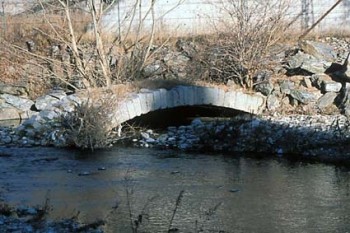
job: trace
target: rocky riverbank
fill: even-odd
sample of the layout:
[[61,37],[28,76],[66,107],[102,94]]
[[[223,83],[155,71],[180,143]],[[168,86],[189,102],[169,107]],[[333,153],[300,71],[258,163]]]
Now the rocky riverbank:
[[59,232],[75,232],[96,233],[100,233],[104,231],[100,227],[105,223],[102,221],[97,221],[93,223],[89,224],[80,224],[77,220],[73,218],[69,219],[64,219],[56,221],[48,220],[46,219],[47,209],[39,207],[16,207],[18,208],[11,207],[6,204],[0,204],[0,232],[19,232],[23,233],[48,232],[52,233]]
[[[136,146],[187,151],[226,152],[246,152],[275,154],[281,156],[289,155],[300,158],[331,162],[350,162],[350,120],[350,76],[348,62],[348,45],[342,41],[330,39],[329,43],[307,42],[285,52],[277,59],[281,59],[274,75],[269,71],[263,71],[257,75],[255,79],[254,89],[266,98],[265,109],[261,115],[241,114],[232,118],[195,118],[190,125],[170,126],[162,132],[158,132],[151,130],[134,131],[132,135],[126,135],[125,131],[114,128],[110,145],[121,142],[126,142]],[[33,100],[28,98],[28,93],[25,87],[0,84],[0,120],[19,120],[19,125],[0,126],[0,146],[15,147],[49,146],[64,147],[73,145],[67,135],[67,127],[61,117],[75,112],[77,108],[91,97],[80,93],[68,93],[63,90],[52,90],[46,95]],[[6,232],[102,232],[99,228],[104,222],[100,222],[84,225],[72,219],[51,222],[42,218],[44,209],[24,207],[14,208],[3,205],[0,209],[0,230]],[[185,68],[190,61],[184,45],[181,53],[176,51],[176,56],[167,56],[173,57],[175,66],[185,69],[171,69],[178,76],[187,76]],[[146,66],[145,70],[162,70],[165,63],[170,64],[169,59]],[[234,90],[238,88],[230,79],[224,86],[229,90]],[[285,75],[276,77],[276,73]],[[0,149],[0,156],[7,156],[2,154]]]
[[[348,158],[346,145],[349,140],[349,125],[348,118],[350,110],[350,92],[347,45],[344,41],[330,38],[322,42],[305,41],[295,48],[287,50],[275,59],[281,59],[275,72],[261,71],[255,78],[254,90],[262,95],[266,100],[263,113],[259,116],[246,114],[231,119],[208,121],[197,119],[187,126],[169,127],[166,132],[156,136],[142,131],[140,138],[132,137],[137,145],[150,146],[196,151],[204,150],[213,151],[239,151],[284,154],[300,154],[311,157]],[[73,145],[68,136],[67,125],[62,121],[62,117],[74,113],[78,107],[92,98],[101,98],[90,96],[86,93],[68,93],[63,90],[53,90],[46,95],[33,100],[27,99],[28,93],[24,87],[9,86],[2,84],[0,88],[0,120],[22,118],[21,125],[14,127],[0,127],[0,146],[50,146],[65,147]],[[120,128],[112,130],[110,145],[126,137],[126,133]],[[240,87],[229,81],[225,85],[225,91],[236,90]],[[191,48],[191,43],[184,45],[182,40],[182,56],[189,54],[185,51]],[[186,67],[188,60],[175,59],[177,66]],[[151,63],[147,68],[153,68]],[[130,97],[136,94],[130,93]]]
[[203,119],[197,118],[192,121],[191,125],[176,127],[169,127],[165,133],[157,134],[149,130],[140,133],[140,137],[132,139],[135,146],[148,147],[173,148],[185,151],[238,152],[248,152],[273,154],[280,155],[293,155],[311,159],[316,159],[332,161],[347,160],[350,158],[348,143],[350,139],[349,126],[349,122],[347,118],[341,115],[327,116],[323,116],[319,115],[315,116],[295,115],[285,116],[265,116],[257,117],[249,115],[242,115],[229,119]]

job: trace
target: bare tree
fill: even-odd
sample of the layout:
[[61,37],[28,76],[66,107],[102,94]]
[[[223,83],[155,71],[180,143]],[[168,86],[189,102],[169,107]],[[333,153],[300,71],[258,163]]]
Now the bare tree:
[[270,0],[222,0],[218,6],[222,15],[215,23],[216,36],[214,41],[210,48],[210,53],[214,55],[210,65],[211,75],[221,80],[226,81],[230,79],[234,80],[242,86],[252,87],[252,79],[257,70],[261,69],[266,63],[265,61],[271,47],[275,45],[278,41],[284,37],[285,23],[285,14],[289,6],[286,0],[282,1]]

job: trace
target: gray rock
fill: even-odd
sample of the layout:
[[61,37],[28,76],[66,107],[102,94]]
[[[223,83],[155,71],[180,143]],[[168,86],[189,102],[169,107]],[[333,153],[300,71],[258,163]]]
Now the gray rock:
[[5,120],[9,120],[20,119],[20,114],[18,110],[19,109],[17,109],[13,107],[9,107],[3,108],[5,107],[0,107],[0,121]]
[[303,84],[304,84],[306,88],[312,88],[312,84],[311,79],[310,77],[304,77],[303,80]]
[[66,97],[67,95],[65,91],[61,90],[54,90],[47,95],[49,95],[60,100]]
[[17,129],[22,129],[22,127],[26,127],[32,125],[36,122],[40,122],[43,121],[42,117],[39,115],[35,115],[28,119],[23,122],[21,126],[20,124],[19,128],[18,126]]
[[294,88],[294,83],[291,81],[285,80],[281,82],[280,85],[280,90],[282,94],[289,94],[291,93],[291,89],[292,91],[295,87]]
[[334,102],[334,101],[338,94],[334,92],[329,92],[325,93],[322,97],[318,99],[317,103],[317,107],[321,109],[327,108],[327,107],[331,106]]
[[157,139],[158,142],[163,144],[164,143],[166,142],[168,138],[168,134],[161,134]]
[[159,62],[155,64],[153,64],[147,65],[143,70],[143,75],[146,77],[150,77],[161,74],[163,71],[161,64],[159,64]]
[[337,56],[337,54],[333,48],[329,45],[324,43],[312,41],[302,41],[300,44],[301,49],[307,54],[311,55],[316,58],[330,62],[334,62],[336,60]]
[[5,84],[0,84],[0,94],[7,94],[17,96],[28,96],[28,92],[26,88],[22,86],[16,86]]
[[315,74],[313,75],[312,75],[310,79],[313,85],[317,88],[321,90],[322,90],[322,86],[324,82],[333,82],[332,78],[329,75],[325,74]]
[[197,54],[195,42],[194,44],[192,41],[188,41],[181,39],[179,39],[176,43],[177,48],[185,55],[189,57],[192,57],[196,55]]
[[165,56],[163,60],[168,67],[170,67],[170,70],[172,70],[174,75],[178,77],[182,77],[182,78],[186,77],[187,73],[186,70],[187,64],[190,60],[190,58],[189,57],[184,55],[180,52],[177,52],[173,53],[169,53],[166,55]]
[[300,52],[297,53],[297,54],[289,58],[288,63],[288,69],[290,70],[301,69],[313,74],[324,73],[332,64],[332,62],[329,62],[325,60],[319,59],[316,58],[310,55]]
[[77,104],[78,103],[76,103],[72,101],[68,98],[64,98],[62,99],[58,102],[54,104],[53,103],[53,107],[55,107],[59,109],[64,112],[72,112],[74,111]]
[[308,104],[316,100],[316,98],[314,94],[307,91],[301,90],[291,90],[290,96],[294,99],[301,103],[306,104]]
[[50,110],[44,110],[39,113],[39,114],[42,119],[47,120],[52,120],[57,118],[61,115],[58,112]]
[[287,69],[292,70],[297,69],[301,67],[305,58],[307,55],[301,52],[299,52],[293,56],[289,57],[287,61],[287,65],[288,65]]
[[263,95],[268,96],[271,94],[274,88],[272,84],[269,82],[265,82],[267,83],[262,83],[258,84],[255,86],[255,90],[262,93]]
[[150,138],[150,135],[149,134],[145,132],[141,132],[140,134],[142,138],[146,140]]
[[2,94],[1,96],[0,94],[0,98],[5,100],[6,102],[7,103],[17,108],[22,111],[25,111],[30,110],[34,103],[32,100],[27,99],[11,95],[7,94]]
[[350,115],[350,107],[346,107],[345,109],[344,107],[344,115],[348,117],[349,119]]
[[145,140],[147,142],[145,143],[150,143],[151,144],[156,142],[156,140],[152,138],[149,138]]
[[27,110],[29,111],[25,111],[20,113],[21,119],[27,119],[35,115],[37,115],[40,113],[36,111]]
[[191,125],[195,127],[203,126],[203,123],[201,119],[199,118],[194,118],[196,119],[192,120]]
[[330,81],[322,81],[322,91],[325,92],[339,92],[341,89],[342,88],[342,84],[338,82]]
[[316,59],[310,56],[308,59],[304,60],[300,68],[310,73],[316,74],[323,73],[333,64],[330,62],[325,61]]
[[1,137],[1,142],[5,144],[8,144],[12,142],[12,138],[9,136],[4,136],[6,137]]
[[59,99],[50,95],[47,95],[40,97],[35,100],[35,108],[40,111],[53,106],[55,103],[59,102]]
[[74,94],[73,95],[69,95],[65,98],[63,98],[69,100],[69,101],[74,103],[77,104],[81,104],[83,103],[83,99],[80,97]]
[[267,106],[268,110],[274,111],[275,110],[279,108],[281,104],[279,98],[278,98],[274,95],[270,95],[269,97],[268,95],[267,102]]

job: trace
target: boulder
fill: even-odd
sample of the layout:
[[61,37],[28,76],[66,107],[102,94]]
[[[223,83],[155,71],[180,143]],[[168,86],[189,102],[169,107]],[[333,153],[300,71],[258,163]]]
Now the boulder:
[[52,91],[48,94],[48,95],[58,99],[60,100],[66,97],[67,95],[65,91],[63,90],[54,90]]
[[280,85],[280,90],[282,94],[287,94],[287,95],[291,93],[291,89],[292,91],[295,87],[294,88],[294,83],[288,80],[285,80],[281,82]]
[[270,95],[267,99],[267,106],[268,110],[274,111],[275,110],[279,108],[281,104],[280,100],[274,95]]
[[328,92],[326,93],[322,96],[322,97],[318,99],[316,104],[319,109],[323,109],[327,108],[333,104],[335,99],[336,98],[338,94],[334,92]]
[[140,134],[143,139],[146,140],[151,138],[149,134],[145,132],[141,132]]
[[28,96],[28,92],[26,88],[22,86],[17,86],[5,84],[0,84],[0,94],[7,94],[17,96]]
[[174,75],[178,77],[185,78],[187,74],[186,70],[187,64],[190,60],[191,59],[180,52],[172,52],[174,53],[169,52],[163,59],[164,62],[166,66],[170,68]]
[[67,96],[67,97],[60,100],[60,101],[53,104],[53,107],[57,108],[64,112],[73,112],[75,109],[77,105],[79,105],[80,104],[75,101],[78,101],[79,97],[78,99],[72,98],[67,98],[70,96]]
[[164,70],[161,65],[161,63],[158,59],[156,62],[148,65],[144,67],[144,69],[142,71],[143,76],[148,77],[157,76],[155,75],[160,75]]
[[1,96],[0,94],[0,99],[6,100],[5,101],[6,103],[20,110],[21,111],[27,111],[31,109],[34,103],[32,100],[27,99],[19,97],[12,95],[6,94],[2,94]]
[[341,89],[342,88],[342,84],[338,82],[330,81],[322,81],[322,91],[325,92],[339,92]]
[[48,108],[52,107],[53,105],[59,101],[59,99],[50,95],[47,95],[40,97],[35,100],[35,108],[40,111],[45,109]]
[[303,53],[304,52],[299,52],[293,56],[290,57],[287,62],[288,66],[287,69],[290,70],[295,70],[300,69],[312,74],[324,73],[332,64],[333,63],[326,60],[316,58],[311,55]]
[[0,121],[7,120],[21,119],[20,118],[20,114],[18,110],[18,109],[8,106],[10,107],[0,107]]
[[329,75],[325,74],[316,74],[312,75],[310,79],[313,85],[320,90],[322,90],[323,83],[328,82],[333,82],[332,78]]
[[260,92],[264,95],[267,96],[269,96],[272,92],[274,88],[274,86],[269,82],[263,82],[265,83],[260,83],[256,85],[255,86],[255,91]]
[[311,55],[316,58],[330,62],[334,62],[336,60],[337,56],[337,54],[333,47],[327,44],[319,42],[313,41],[303,41],[299,44],[301,49],[305,53]]
[[290,96],[294,99],[301,103],[306,104],[308,104],[316,100],[316,96],[312,93],[304,90],[291,90]]
[[300,68],[310,73],[316,74],[321,73],[325,73],[325,71],[333,64],[331,63],[326,61],[315,59],[311,56],[310,55],[309,59],[304,60],[303,63]]
[[58,111],[46,110],[44,110],[39,113],[39,115],[42,119],[49,120],[49,121],[52,120],[56,119],[60,117],[61,112],[56,108],[57,109],[54,109]]

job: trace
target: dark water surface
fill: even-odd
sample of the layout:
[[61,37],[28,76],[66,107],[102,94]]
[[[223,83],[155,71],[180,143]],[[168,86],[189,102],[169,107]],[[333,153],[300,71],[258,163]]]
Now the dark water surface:
[[[97,152],[84,159],[78,158],[85,155],[74,151],[45,148],[34,148],[20,149],[0,148],[0,198],[14,205],[34,205],[43,204],[47,196],[53,208],[49,217],[54,219],[76,215],[80,210],[79,219],[86,221],[102,218],[107,220],[106,232],[131,232],[129,212],[127,202],[131,204],[131,214],[136,217],[141,214],[143,218],[139,230],[149,232],[165,232],[170,228],[178,228],[180,232],[220,232],[350,232],[350,168],[331,165],[296,162],[273,158],[258,159],[232,155],[187,154],[178,152],[147,149],[119,148]],[[177,200],[178,206],[171,226],[169,226]],[[83,177],[85,171],[92,174]],[[178,197],[183,190],[183,196]]]

